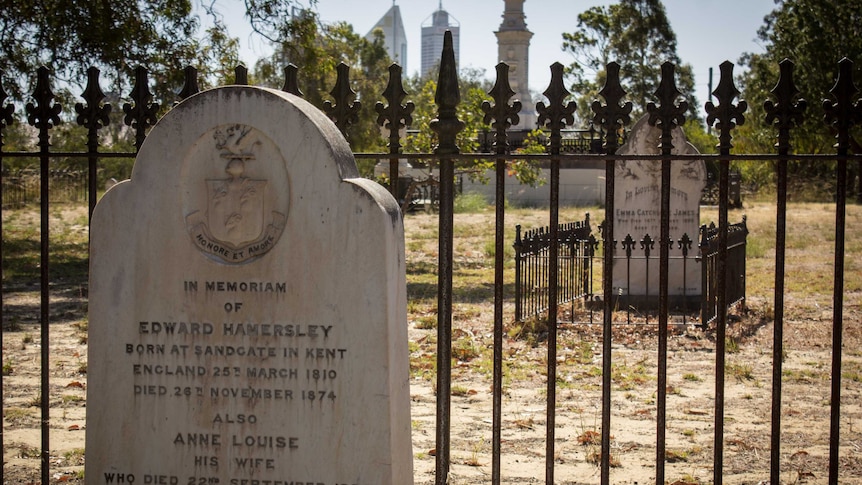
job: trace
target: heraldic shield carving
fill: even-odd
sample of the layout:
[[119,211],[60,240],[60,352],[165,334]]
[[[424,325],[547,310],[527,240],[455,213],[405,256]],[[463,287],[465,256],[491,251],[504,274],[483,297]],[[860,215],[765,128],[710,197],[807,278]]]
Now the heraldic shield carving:
[[228,264],[239,264],[251,261],[270,251],[278,241],[284,229],[287,217],[288,193],[287,187],[278,187],[280,181],[286,182],[285,163],[275,145],[256,128],[237,124],[217,127],[197,147],[197,151],[188,157],[187,164],[199,164],[204,167],[203,171],[186,167],[189,187],[186,193],[186,226],[194,244],[204,254],[217,261]]

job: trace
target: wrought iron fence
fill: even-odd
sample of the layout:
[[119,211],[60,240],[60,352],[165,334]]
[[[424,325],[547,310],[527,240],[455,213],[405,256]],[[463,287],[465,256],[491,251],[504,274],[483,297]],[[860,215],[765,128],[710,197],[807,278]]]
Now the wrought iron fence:
[[[400,148],[398,130],[409,123],[409,110],[402,104],[403,90],[389,89],[383,94],[389,105],[379,104],[380,122],[390,133],[389,154],[354,154],[358,158],[390,158],[390,174],[397,174],[399,158],[434,159],[440,168],[439,209],[435,484],[447,484],[451,465],[451,427],[453,284],[453,227],[454,161],[489,159],[495,160],[495,246],[491,442],[491,483],[501,483],[504,328],[504,302],[511,297],[504,292],[505,181],[507,161],[529,159],[550,165],[548,238],[559,240],[559,169],[599,162],[605,166],[605,212],[609,227],[603,235],[605,242],[614,240],[614,164],[619,160],[651,160],[661,166],[661,233],[659,237],[659,301],[654,471],[656,483],[665,483],[668,371],[668,242],[671,163],[680,160],[709,159],[719,164],[719,199],[715,268],[718,280],[726,280],[730,270],[731,233],[728,221],[729,168],[733,160],[756,160],[773,163],[776,168],[777,210],[775,268],[772,400],[769,481],[779,484],[782,464],[782,385],[787,196],[787,164],[789,160],[836,161],[835,246],[831,325],[833,337],[832,347],[828,481],[837,484],[841,467],[840,436],[842,425],[841,394],[846,223],[848,163],[861,163],[862,156],[851,153],[850,129],[860,121],[862,107],[852,80],[852,63],[846,59],[839,62],[837,82],[821,114],[838,136],[835,154],[791,154],[791,132],[804,109],[793,86],[793,63],[784,61],[763,122],[776,129],[777,141],[775,154],[734,154],[731,141],[735,126],[742,123],[746,105],[738,99],[729,61],[721,65],[721,80],[713,94],[716,103],[707,103],[708,123],[719,131],[718,155],[673,155],[670,131],[682,123],[685,109],[678,104],[672,63],[662,66],[662,86],[655,104],[649,106],[652,122],[662,130],[660,156],[618,156],[619,140],[616,134],[630,123],[631,103],[625,103],[617,63],[609,63],[601,100],[592,104],[594,123],[606,133],[601,154],[564,153],[561,131],[573,121],[574,103],[566,102],[570,93],[564,88],[562,63],[551,66],[552,78],[545,100],[537,105],[541,125],[550,132],[547,155],[513,155],[508,149],[507,128],[516,122],[519,106],[511,102],[507,64],[497,65],[497,83],[489,94],[493,101],[482,106],[494,135],[493,154],[461,154],[455,140],[462,126],[455,112],[460,100],[451,36],[447,35],[440,68],[437,97],[438,115],[432,127],[439,141],[434,153],[404,154]],[[61,157],[86,158],[89,168],[89,205],[95,205],[95,171],[101,159],[134,155],[129,153],[106,153],[100,149],[97,132],[107,124],[109,108],[99,87],[98,71],[92,68],[83,103],[76,104],[77,122],[88,129],[87,149],[75,152],[52,152],[49,138],[62,109],[54,100],[47,68],[39,68],[33,100],[26,108],[27,121],[38,130],[38,150],[26,152],[0,152],[0,160],[12,157],[37,157],[40,163],[40,194],[47,194],[52,162]],[[50,483],[50,340],[49,197],[40,197],[40,226],[41,450],[42,482]],[[544,483],[556,483],[558,428],[556,424],[557,401],[559,250],[552,244],[548,251],[548,320]],[[610,484],[611,450],[613,335],[613,282],[608,271],[602,277],[601,399],[599,469],[597,481]],[[713,435],[713,484],[723,484],[725,465],[726,355],[727,307],[733,296],[721,283],[715,291],[715,379]],[[135,133],[138,148],[157,119],[146,70],[138,68],[130,103],[124,103],[125,121]],[[16,122],[14,104],[5,105],[7,96],[0,86],[0,130]],[[178,97],[183,99],[198,91],[193,68],[188,70],[186,85]],[[298,95],[295,67],[286,69],[285,90]],[[349,130],[349,116],[335,111],[329,113],[341,130]],[[608,268],[613,262],[612,244],[602,244],[603,265]],[[400,67],[391,68],[390,86],[401,86]],[[350,106],[351,99],[337,99],[337,106]],[[397,175],[390,189],[398,194]]]
[[548,255],[552,244],[558,245],[558,304],[579,300],[588,299],[592,294],[593,259],[598,242],[591,232],[589,213],[583,221],[561,224],[557,231],[559,239],[553,242],[549,236],[551,230],[547,227],[525,231],[522,237],[520,224],[516,226],[516,233],[514,245],[515,252],[515,321],[522,321],[527,318],[536,317],[547,311],[548,305]]
[[[28,204],[40,202],[40,175],[38,171],[32,168],[24,168],[17,170],[5,170],[2,176],[2,202],[4,207],[18,207]],[[87,173],[83,171],[64,169],[58,170],[50,170],[49,183],[51,189],[48,194],[52,202],[83,202],[87,200],[88,186]]]
[[[701,226],[700,257],[702,269],[701,325],[705,327],[714,321],[719,313],[718,302],[718,287],[722,280],[718,278],[719,236],[719,230],[714,223],[707,226]],[[746,246],[748,231],[746,218],[744,216],[742,222],[730,225],[727,232],[727,251],[726,256],[727,278],[723,280],[725,285],[725,303],[728,307],[745,302],[746,276]]]
[[[584,221],[562,224],[558,229],[558,305],[572,303],[570,323],[594,323],[595,305],[590,304],[593,300],[592,274],[603,272],[602,259],[595,254],[600,243],[591,232],[588,213]],[[717,306],[717,290],[720,279],[717,271],[718,245],[718,228],[713,224],[701,226],[699,252],[690,254],[693,241],[686,233],[677,241],[672,241],[671,250],[678,250],[668,256],[668,261],[680,261],[683,277],[681,294],[676,306],[678,317],[684,323],[688,323],[689,299],[699,298],[700,324],[704,329],[715,320],[719,310]],[[521,232],[521,225],[516,225],[515,248],[515,321],[544,316],[548,309],[549,251],[552,243],[548,226]],[[655,308],[659,291],[652,292],[654,298],[650,298],[649,277],[650,266],[661,263],[654,252],[655,240],[648,234],[637,241],[628,233],[621,242],[624,255],[616,256],[616,261],[625,261],[625,288],[621,287],[610,297],[614,299],[613,307],[626,313],[625,323],[632,323],[632,311],[645,315],[644,323],[650,323],[649,310]],[[727,310],[745,300],[746,238],[748,232],[745,217],[741,223],[730,225],[729,232],[727,295]],[[645,295],[635,302],[631,296],[631,264],[634,259],[644,261],[642,281],[646,282]],[[699,264],[701,269],[701,295],[686,295],[688,285],[685,279],[687,264]],[[574,319],[576,303],[581,303],[588,315],[588,322],[579,322]]]

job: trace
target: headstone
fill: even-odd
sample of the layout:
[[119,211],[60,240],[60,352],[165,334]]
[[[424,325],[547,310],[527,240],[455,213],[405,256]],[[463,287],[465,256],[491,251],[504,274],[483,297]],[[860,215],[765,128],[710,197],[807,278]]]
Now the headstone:
[[412,483],[412,464],[403,226],[397,204],[381,186],[359,177],[349,146],[336,128],[322,113],[300,98],[278,91],[237,85],[201,92],[173,108],[152,130],[138,155],[131,178],[108,191],[96,208],[92,225],[91,251],[86,483],[273,485],[302,484],[398,485]]
[[[613,284],[615,293],[635,303],[657,299],[659,292],[659,246],[661,215],[661,160],[636,160],[632,161],[618,161],[615,166],[614,202],[615,206],[614,237],[617,241],[613,269]],[[677,302],[681,302],[683,297],[697,297],[701,292],[701,266],[696,260],[700,219],[699,205],[702,191],[706,183],[706,168],[703,160],[676,160],[671,162],[670,237],[673,242],[670,252],[668,293]],[[659,147],[661,130],[648,124],[648,117],[644,116],[633,126],[626,143],[617,152],[622,155],[661,155]],[[673,154],[699,154],[696,148],[686,141],[683,130],[677,126],[672,132]],[[686,233],[692,242],[687,261],[683,259],[678,242]],[[631,259],[627,259],[623,242],[628,234],[636,242]],[[655,243],[647,260],[640,244],[647,234]]]

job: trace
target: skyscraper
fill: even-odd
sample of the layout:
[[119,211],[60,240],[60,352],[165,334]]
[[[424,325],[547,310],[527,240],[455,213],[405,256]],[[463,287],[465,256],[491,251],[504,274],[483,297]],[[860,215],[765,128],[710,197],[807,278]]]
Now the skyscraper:
[[515,93],[513,100],[521,100],[522,106],[519,123],[512,127],[518,129],[534,129],[538,120],[529,89],[529,46],[533,33],[527,30],[523,5],[525,0],[504,0],[505,4],[502,22],[499,29],[495,34],[498,42],[498,61],[509,65],[509,72],[510,86]]
[[456,19],[443,9],[442,4],[442,0],[440,1],[438,10],[432,13],[422,24],[422,36],[421,44],[422,50],[421,67],[420,76],[426,76],[439,64],[443,47],[443,40],[445,31],[449,29],[452,33],[456,64],[459,64],[459,41],[460,25]]
[[407,72],[407,40],[404,28],[404,24],[401,18],[400,9],[393,0],[393,5],[373,27],[365,36],[368,41],[374,41],[374,30],[380,28],[384,34],[384,45],[391,59],[402,67],[404,72]]

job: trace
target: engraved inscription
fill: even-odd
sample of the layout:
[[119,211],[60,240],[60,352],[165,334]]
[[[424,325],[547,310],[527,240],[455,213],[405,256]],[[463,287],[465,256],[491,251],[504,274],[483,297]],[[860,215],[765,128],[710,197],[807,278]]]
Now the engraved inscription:
[[[148,316],[136,322],[138,341],[121,343],[128,359],[131,378],[131,391],[136,398],[150,400],[180,400],[187,405],[204,399],[216,407],[208,429],[176,429],[168,440],[168,445],[194,453],[190,463],[197,471],[209,470],[223,478],[194,475],[184,478],[170,475],[105,472],[104,483],[216,483],[232,483],[249,485],[327,483],[314,480],[284,480],[242,477],[242,474],[281,473],[278,457],[301,448],[307,437],[266,433],[273,423],[253,412],[229,412],[228,409],[248,409],[260,402],[281,402],[285,405],[309,406],[309,412],[320,412],[325,403],[333,404],[344,397],[338,396],[334,387],[350,353],[347,348],[328,345],[337,332],[337,325],[325,323],[257,322],[243,316],[248,306],[241,295],[257,295],[266,298],[277,298],[287,292],[287,281],[208,281],[184,280],[180,286],[187,297],[196,298],[200,292],[205,293],[208,304],[224,310],[224,321],[218,322],[185,320]],[[220,472],[226,468],[234,476],[226,479]],[[226,304],[217,297],[231,298]]]

